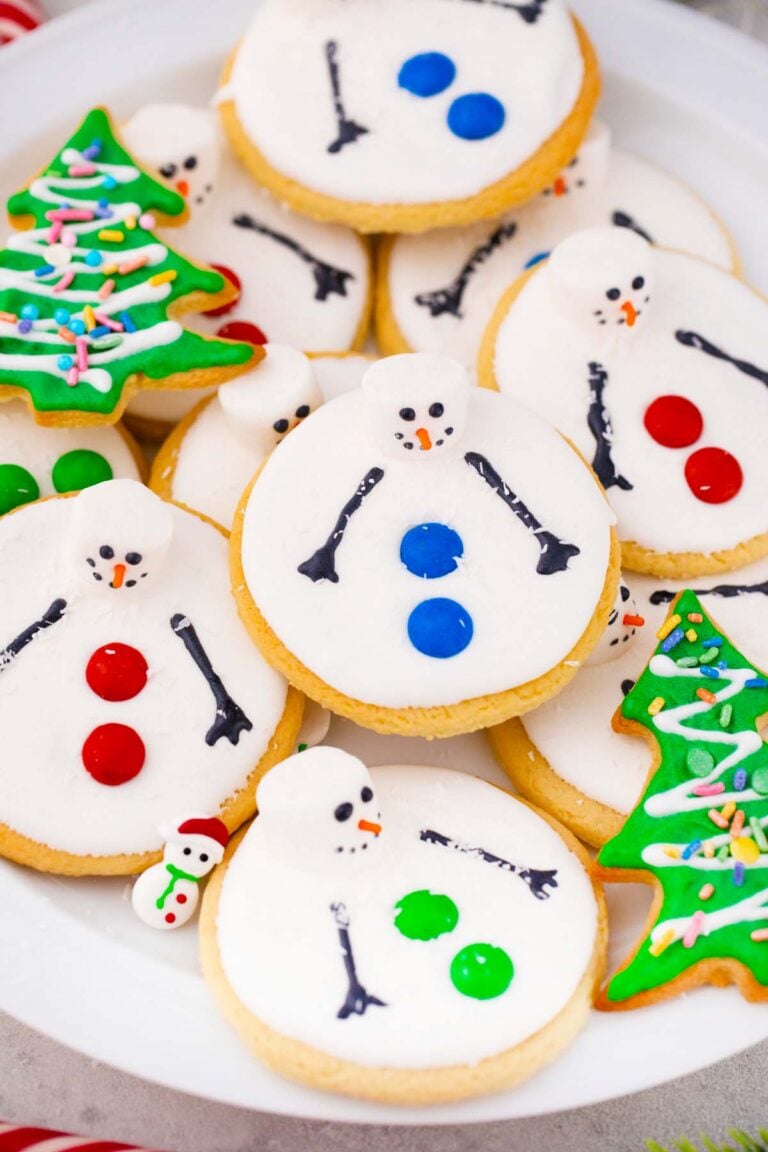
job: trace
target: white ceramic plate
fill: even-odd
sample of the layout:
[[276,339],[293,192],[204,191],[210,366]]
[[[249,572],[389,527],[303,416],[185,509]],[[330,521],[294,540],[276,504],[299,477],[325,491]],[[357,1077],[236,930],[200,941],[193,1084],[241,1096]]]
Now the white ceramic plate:
[[[278,1080],[254,1062],[216,1012],[197,969],[195,929],[169,934],[150,933],[133,917],[125,881],[63,881],[0,865],[0,1007],[45,1034],[128,1072],[196,1095],[256,1109],[331,1120],[403,1123],[448,1123],[500,1120],[585,1105],[645,1088],[695,1070],[768,1037],[768,1006],[747,1005],[734,991],[701,990],[660,1007],[594,1017],[565,1056],[513,1093],[429,1110],[400,1110],[323,1095]],[[730,30],[663,0],[572,0],[596,42],[607,74],[603,112],[621,144],[665,165],[700,189],[735,233],[750,279],[768,292],[768,142],[765,125],[768,51]],[[255,0],[218,0],[215,5],[178,0],[113,0],[88,6],[26,38],[0,55],[0,195],[24,182],[90,104],[106,103],[121,117],[149,99],[182,98],[202,103],[213,90],[222,61],[255,7]],[[336,720],[329,738],[376,764],[400,762],[451,765],[503,782],[480,735],[436,742],[377,737]],[[645,917],[649,897],[646,891],[627,886],[609,891],[614,960],[626,953]]]

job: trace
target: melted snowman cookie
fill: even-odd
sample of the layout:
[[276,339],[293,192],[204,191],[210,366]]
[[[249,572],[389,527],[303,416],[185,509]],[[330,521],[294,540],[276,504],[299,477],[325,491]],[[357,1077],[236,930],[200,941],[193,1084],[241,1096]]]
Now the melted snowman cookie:
[[[160,496],[181,502],[229,528],[244,491],[271,451],[324,401],[358,384],[370,362],[365,357],[327,358],[310,362],[305,355],[286,346],[270,344],[265,346],[265,358],[254,371],[241,377],[240,387],[220,389],[216,395],[202,401],[170,435],[155,459],[150,485]],[[321,387],[319,377],[326,382],[328,391]]]
[[[191,323],[198,331],[261,344],[267,341],[289,344],[306,351],[342,351],[359,347],[365,338],[369,319],[371,292],[368,246],[348,229],[333,225],[322,225],[293,214],[252,183],[223,146],[215,112],[171,103],[143,107],[125,125],[123,134],[142,161],[165,177],[186,200],[190,220],[176,235],[177,243],[193,257],[211,262],[235,288],[238,296],[228,305],[195,317]],[[156,425],[174,423],[186,415],[202,396],[159,391],[149,398],[138,396],[129,411],[141,421],[143,430],[158,433]]]
[[576,157],[538,197],[496,221],[476,224],[469,227],[386,239],[379,248],[376,323],[378,344],[384,352],[431,351],[446,353],[473,367],[484,329],[500,296],[514,278],[548,257],[554,247],[573,233],[594,225],[613,224],[631,229],[654,243],[692,253],[734,272],[739,264],[731,241],[721,224],[698,197],[674,177],[639,158],[612,146],[607,126],[594,122]]
[[338,220],[365,231],[413,231],[468,222],[494,215],[542,190],[573,155],[586,131],[599,89],[598,65],[587,37],[560,0],[537,0],[534,4],[489,0],[362,0],[266,0],[243,37],[225,74],[219,109],[232,146],[258,181],[299,211],[321,219]]
[[200,932],[204,970],[221,1007],[259,1057],[280,1074],[326,1090],[397,1103],[419,1104],[467,1097],[508,1087],[526,1077],[568,1043],[584,1023],[604,958],[606,928],[602,894],[591,880],[587,854],[561,830],[512,797],[469,775],[442,769],[389,766],[368,771],[362,762],[337,748],[321,748],[288,759],[271,771],[258,788],[259,817],[210,882],[204,901]]
[[115,480],[86,490],[72,499],[52,499],[19,510],[1,521],[3,647],[0,656],[0,716],[8,762],[0,780],[0,854],[42,870],[75,874],[116,874],[137,871],[151,863],[163,844],[157,827],[188,805],[220,816],[231,829],[252,814],[256,781],[280,757],[294,748],[301,717],[301,701],[256,653],[242,627],[230,595],[225,534],[192,513],[164,502],[133,480]]
[[[632,596],[617,606],[616,620],[590,658],[566,689],[556,698],[520,720],[501,725],[489,733],[495,755],[520,791],[590,842],[598,846],[617,833],[640,795],[651,763],[650,752],[643,742],[612,729],[612,718],[650,658],[671,603],[677,593],[689,586],[738,647],[750,651],[758,666],[768,666],[768,559],[735,572],[686,582],[627,574]],[[688,622],[687,630],[697,626]]]
[[578,234],[557,247],[550,260],[511,288],[502,300],[486,333],[480,357],[480,382],[520,400],[560,429],[590,461],[617,515],[626,568],[682,578],[734,568],[768,552],[765,509],[768,502],[768,466],[761,435],[768,419],[768,304],[740,280],[693,257],[654,248],[628,229],[593,229]]
[[463,367],[446,358],[423,354],[388,358],[369,367],[361,387],[323,406],[280,444],[257,477],[233,535],[234,579],[242,615],[265,654],[310,696],[339,713],[378,730],[442,736],[486,726],[491,719],[523,712],[560,689],[570,677],[573,662],[587,656],[609,616],[618,579],[612,517],[593,476],[563,439],[538,418],[498,395],[469,387]]

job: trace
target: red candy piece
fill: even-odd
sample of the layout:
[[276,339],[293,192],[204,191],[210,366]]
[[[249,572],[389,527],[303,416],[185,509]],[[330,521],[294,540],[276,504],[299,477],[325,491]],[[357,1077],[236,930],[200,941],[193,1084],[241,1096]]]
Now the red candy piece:
[[109,723],[98,727],[86,738],[81,753],[83,764],[87,772],[99,783],[108,786],[117,786],[128,782],[140,772],[145,762],[146,752],[143,741],[135,730],[125,725],[113,723]]
[[699,439],[703,430],[703,417],[695,404],[683,397],[674,395],[665,395],[654,400],[647,408],[644,419],[645,427],[653,439],[662,446],[670,448],[678,448],[689,447]]
[[141,652],[131,646],[116,642],[104,646],[95,651],[91,657],[86,668],[86,680],[93,692],[101,698],[111,702],[122,702],[133,698],[139,694],[146,685],[148,674],[148,665]]
[[235,340],[250,343],[256,345],[262,345],[267,343],[267,336],[254,324],[243,321],[232,321],[217,329],[216,336],[225,339]]
[[170,924],[174,923],[176,919],[175,914],[170,912],[165,915],[165,921]]
[[236,290],[236,294],[230,302],[221,306],[206,311],[206,316],[217,317],[225,315],[231,311],[237,304],[241,295],[241,281],[235,272],[226,266],[212,263],[211,267],[227,280]]
[[176,895],[176,900],[179,904],[183,904],[187,902],[187,897],[184,893],[180,893]]
[[690,456],[685,465],[685,477],[691,490],[696,498],[707,504],[720,504],[728,502],[737,495],[743,485],[743,472],[737,459],[724,449],[708,447],[697,451]]

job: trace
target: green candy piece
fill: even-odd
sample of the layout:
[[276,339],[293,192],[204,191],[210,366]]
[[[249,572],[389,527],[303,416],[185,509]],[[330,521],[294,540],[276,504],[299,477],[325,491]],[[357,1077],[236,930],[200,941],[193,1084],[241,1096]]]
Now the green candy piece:
[[55,462],[52,472],[53,485],[57,492],[62,493],[78,491],[113,478],[113,469],[105,457],[95,451],[84,449],[77,449],[64,454]]
[[707,750],[699,748],[693,748],[688,751],[686,758],[686,763],[689,770],[692,774],[698,777],[706,777],[713,769],[715,762],[714,756]]
[[13,464],[0,464],[0,515],[3,515],[17,507],[37,499],[40,495],[39,486],[31,473],[21,466]]
[[751,774],[750,783],[754,791],[763,796],[768,796],[768,765],[764,765],[755,769]]
[[444,934],[452,932],[458,923],[459,913],[456,904],[447,895],[435,894],[425,889],[411,892],[403,897],[395,906],[397,913],[394,923],[398,930],[409,939],[425,941],[433,940]]
[[463,995],[480,1000],[487,1000],[495,998],[506,992],[514,977],[514,968],[512,960],[503,949],[484,943],[476,943],[463,948],[453,959],[450,969],[451,979],[456,989]]

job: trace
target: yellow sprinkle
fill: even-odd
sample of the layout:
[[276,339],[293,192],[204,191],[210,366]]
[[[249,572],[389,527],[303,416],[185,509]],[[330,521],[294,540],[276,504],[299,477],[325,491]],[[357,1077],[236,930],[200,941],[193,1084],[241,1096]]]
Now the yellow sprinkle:
[[733,858],[747,865],[755,863],[760,857],[760,850],[755,841],[748,837],[737,837],[731,842],[730,851]]
[[709,900],[714,893],[714,885],[710,883],[705,883],[699,891],[699,898],[704,901]]
[[111,264],[105,264],[101,266],[101,271],[104,275],[108,277],[113,275],[117,273],[119,267],[113,263]]
[[698,634],[695,630],[691,628],[685,634],[687,640],[691,643],[696,642],[698,638]]
[[657,638],[661,640],[665,639],[674,629],[680,625],[681,621],[681,616],[678,614],[673,614],[661,626],[657,633]]
[[736,803],[733,801],[728,801],[720,811],[724,820],[730,821],[736,810]]
[[658,957],[673,941],[675,937],[674,930],[669,928],[651,945],[649,951],[654,957]]
[[136,217],[132,215],[126,217],[124,222],[126,229],[130,231],[135,230],[137,223]]
[[673,846],[667,846],[664,850],[665,855],[673,859],[680,859],[680,853],[679,849]]
[[706,841],[703,847],[703,854],[705,857],[710,859],[714,857],[715,853],[715,848],[711,841]]
[[111,243],[122,243],[125,238],[124,232],[117,229],[101,229],[98,234],[98,240]]
[[83,316],[87,331],[91,331],[96,326],[96,322],[93,308],[89,305],[85,305],[83,312]]
[[661,697],[657,697],[652,700],[647,709],[648,715],[655,716],[665,707],[665,700]]
[[170,269],[163,272],[155,274],[148,279],[151,286],[156,286],[173,281],[177,278],[177,271]]

